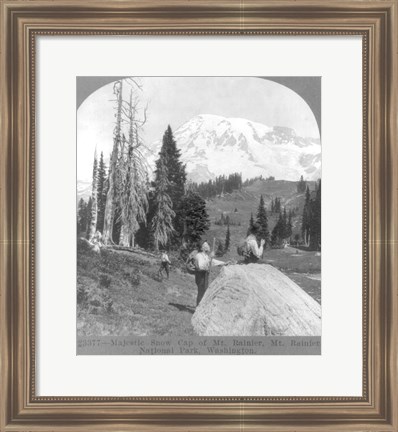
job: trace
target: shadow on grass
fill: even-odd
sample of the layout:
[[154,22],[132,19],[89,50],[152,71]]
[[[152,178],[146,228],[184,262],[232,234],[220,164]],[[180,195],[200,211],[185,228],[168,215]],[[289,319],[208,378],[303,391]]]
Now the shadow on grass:
[[169,305],[174,307],[178,309],[180,311],[188,312],[192,314],[195,312],[195,308],[191,306],[178,304],[176,303],[169,303]]

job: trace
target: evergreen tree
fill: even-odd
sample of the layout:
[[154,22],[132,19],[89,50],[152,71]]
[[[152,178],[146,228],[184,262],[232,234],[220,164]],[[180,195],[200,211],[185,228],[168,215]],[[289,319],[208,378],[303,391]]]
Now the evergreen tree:
[[249,223],[249,227],[247,233],[248,235],[251,231],[252,233],[252,230],[254,226],[254,222],[253,213],[251,213],[251,215]]
[[320,250],[321,246],[321,180],[319,180],[316,190],[315,199],[311,201],[311,211],[310,232],[311,230],[310,245],[311,249]]
[[275,198],[271,204],[271,212],[274,213],[280,213],[281,211],[281,202],[280,198],[276,197]]
[[261,194],[260,201],[257,213],[257,223],[259,226],[259,228],[257,236],[257,240],[258,242],[262,240],[263,238],[265,241],[265,247],[269,244],[270,238],[269,239],[270,236],[268,226],[268,219],[263,197]]
[[169,185],[167,191],[166,191],[171,199],[175,216],[173,221],[173,225],[175,230],[175,242],[177,242],[184,232],[184,224],[183,215],[180,210],[185,191],[186,175],[185,165],[180,161],[181,153],[176,144],[170,124],[166,130],[163,136],[162,146],[159,154],[159,158],[156,162],[156,172],[158,171],[161,163],[163,163],[167,171]]
[[82,232],[86,233],[87,227],[87,204],[83,198],[82,197],[79,201],[78,205],[77,232],[79,236]]
[[155,185],[153,181],[152,186],[148,192],[148,209],[146,215],[146,223],[140,222],[139,228],[135,236],[136,242],[139,246],[145,249],[149,249],[154,248],[155,244],[153,232],[153,219],[155,215],[156,209],[155,192],[156,194]]
[[308,245],[310,238],[311,216],[311,197],[308,185],[306,189],[304,208],[303,210],[302,221],[302,225],[301,229],[302,237],[306,245],[307,244]]
[[307,185],[306,181],[304,180],[303,176],[301,176],[299,182],[297,184],[297,192],[300,193],[304,193],[306,191]]
[[105,212],[107,189],[108,185],[107,178],[106,166],[104,162],[103,152],[101,152],[98,169],[98,176],[97,197],[98,203],[97,230],[103,233],[104,223]]
[[170,124],[168,126],[163,137],[161,150],[159,155],[160,157],[156,164],[157,170],[160,158],[166,166],[169,184],[168,191],[170,197],[177,208],[185,192],[186,175],[185,166],[180,160],[181,152],[177,147]]
[[281,245],[283,241],[284,229],[283,218],[282,213],[279,213],[279,218],[277,222],[272,231],[271,238],[271,245],[275,247],[276,245],[276,247]]
[[203,198],[195,192],[191,192],[184,196],[178,210],[181,216],[183,223],[183,232],[182,234],[184,243],[189,245],[199,242],[202,235],[210,228],[210,220],[206,208],[206,204]]
[[227,228],[225,242],[224,250],[227,251],[230,249],[230,226],[228,222]]
[[289,211],[288,219],[286,227],[286,238],[290,238],[292,235],[292,227],[293,229],[292,222],[292,211]]
[[222,242],[218,240],[217,245],[216,251],[215,253],[217,257],[219,257],[223,256],[225,252]]
[[98,166],[97,153],[95,149],[94,158],[93,168],[92,181],[92,196],[91,194],[92,200],[91,211],[89,223],[88,238],[90,241],[94,237],[96,230],[97,225],[98,207],[97,193],[98,183]]
[[174,232],[173,221],[175,213],[172,209],[172,202],[170,197],[167,192],[169,189],[170,183],[167,177],[167,170],[162,160],[158,163],[157,178],[155,189],[154,204],[155,210],[153,218],[151,222],[154,240],[155,250],[159,250],[159,244],[166,248]]
[[283,239],[285,239],[289,237],[288,230],[288,219],[286,209],[286,207],[284,207],[282,221],[282,228],[281,235]]
[[86,208],[86,221],[87,221],[85,234],[87,238],[89,234],[90,225],[90,222],[92,206],[92,198],[90,195]]
[[119,243],[124,246],[135,246],[135,235],[139,228],[139,223],[142,222],[146,223],[146,213],[148,204],[147,195],[147,173],[144,159],[140,150],[141,142],[138,133],[138,125],[136,119],[136,108],[133,104],[133,91],[131,88],[128,109],[129,132],[128,137],[128,146],[124,144],[123,148],[127,146],[127,152],[123,153],[119,164],[119,168],[121,180],[121,187],[118,196],[119,196],[121,211],[121,234]]
[[204,198],[208,199],[224,193],[230,193],[236,190],[240,190],[242,186],[242,173],[232,173],[227,177],[224,175],[216,177],[215,181],[211,180],[207,182],[203,182],[199,184],[195,183],[191,184],[191,188]]

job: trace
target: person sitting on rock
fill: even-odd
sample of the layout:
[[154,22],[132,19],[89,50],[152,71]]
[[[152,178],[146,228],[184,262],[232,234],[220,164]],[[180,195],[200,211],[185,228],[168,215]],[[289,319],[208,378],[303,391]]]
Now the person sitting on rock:
[[246,250],[244,256],[244,263],[247,264],[253,263],[257,263],[263,254],[265,241],[263,238],[260,243],[260,247],[258,247],[256,236],[259,230],[259,225],[255,223],[249,229],[249,233],[245,241],[245,248]]
[[208,243],[205,240],[200,247],[200,252],[197,253],[194,259],[195,269],[195,281],[198,289],[197,300],[197,304],[198,306],[203,297],[208,287],[209,283],[209,278],[210,268],[213,266],[221,266],[228,265],[228,263],[214,259],[214,250],[212,253]]

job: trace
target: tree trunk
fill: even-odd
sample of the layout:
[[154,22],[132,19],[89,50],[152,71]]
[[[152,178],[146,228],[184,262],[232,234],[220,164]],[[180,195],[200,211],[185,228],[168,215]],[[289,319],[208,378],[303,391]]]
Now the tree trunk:
[[117,163],[121,138],[121,126],[122,104],[122,97],[123,81],[120,81],[119,93],[118,94],[117,117],[117,121],[114,134],[114,144],[112,152],[109,170],[109,188],[107,194],[104,219],[103,243],[107,245],[113,242],[113,230],[115,206],[115,188],[117,167]]
[[92,203],[90,219],[89,233],[88,236],[89,241],[91,241],[95,235],[96,231],[98,212],[98,201],[97,203],[98,198],[97,194],[98,188],[98,173],[97,158],[97,154],[95,150],[93,169],[92,190]]
[[122,224],[120,236],[119,245],[121,246],[130,247],[131,240],[131,236],[127,227],[125,224]]

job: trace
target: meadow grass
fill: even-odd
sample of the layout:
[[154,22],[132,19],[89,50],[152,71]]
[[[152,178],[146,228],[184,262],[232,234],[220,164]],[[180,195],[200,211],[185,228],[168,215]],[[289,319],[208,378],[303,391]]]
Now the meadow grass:
[[[132,335],[143,336],[190,336],[194,334],[191,322],[191,318],[196,306],[196,287],[193,276],[184,272],[184,264],[171,255],[173,264],[169,280],[159,279],[158,275],[159,263],[157,258],[145,257],[126,251],[116,251],[109,249],[102,249],[100,254],[96,254],[80,244],[78,250],[77,286],[78,290],[77,319],[77,332],[79,336],[117,335],[124,336]],[[320,302],[321,294],[320,269],[321,257],[314,252],[297,251],[293,248],[266,249],[262,262],[273,265],[287,275],[316,300]],[[221,260],[237,260],[241,259],[232,249]],[[220,270],[216,268],[211,271],[211,281],[216,277]]]

